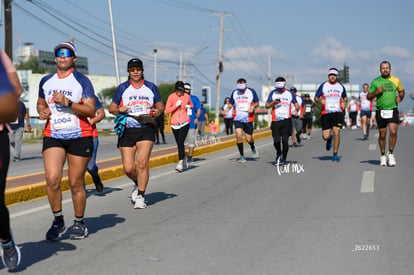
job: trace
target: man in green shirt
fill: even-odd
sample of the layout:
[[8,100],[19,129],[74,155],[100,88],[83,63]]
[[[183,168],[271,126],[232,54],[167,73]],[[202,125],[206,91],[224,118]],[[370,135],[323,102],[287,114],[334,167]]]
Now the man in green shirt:
[[[403,99],[406,94],[399,78],[390,75],[391,71],[391,65],[387,60],[380,63],[380,69],[381,75],[373,80],[369,89],[369,93],[367,97],[370,101],[377,97],[377,103],[376,118],[379,131],[379,144],[381,152],[380,166],[387,166],[387,156],[388,158],[388,166],[395,166],[396,164],[395,158],[393,153],[397,138],[397,132],[399,121],[399,116],[398,105]],[[390,133],[389,138],[389,150],[386,156],[385,151],[386,145],[387,127]]]

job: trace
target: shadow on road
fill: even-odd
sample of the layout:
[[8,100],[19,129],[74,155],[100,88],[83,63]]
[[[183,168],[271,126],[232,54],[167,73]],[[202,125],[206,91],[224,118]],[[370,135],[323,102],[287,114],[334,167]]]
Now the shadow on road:
[[22,258],[19,267],[12,272],[20,272],[27,269],[29,267],[50,257],[61,251],[71,251],[76,249],[76,246],[70,243],[62,242],[52,242],[44,240],[39,242],[30,242],[19,244],[18,245],[21,251]]
[[145,195],[145,201],[146,201],[148,205],[153,205],[161,201],[162,201],[173,198],[177,196],[176,194],[170,194],[162,192],[153,192],[155,193],[150,193]]
[[378,166],[380,165],[380,161],[378,160],[363,160],[365,161],[360,161],[360,163],[367,163],[373,165]]
[[[119,217],[117,217],[117,214],[105,214],[98,217],[88,217],[84,219],[84,222],[88,229],[88,231],[89,235],[94,234],[100,230],[112,227],[119,223],[123,223],[125,220],[125,218]],[[62,236],[61,239],[69,239],[69,235],[71,231],[72,226],[70,226]]]
[[318,159],[322,161],[332,161],[332,155],[328,156],[323,156],[317,157],[313,157],[313,159]]
[[92,184],[87,186],[86,195],[88,197],[94,195],[94,196],[98,196],[103,197],[110,193],[114,192],[115,191],[120,191],[123,189],[118,188],[104,187],[103,191],[101,192],[97,192],[94,185]]

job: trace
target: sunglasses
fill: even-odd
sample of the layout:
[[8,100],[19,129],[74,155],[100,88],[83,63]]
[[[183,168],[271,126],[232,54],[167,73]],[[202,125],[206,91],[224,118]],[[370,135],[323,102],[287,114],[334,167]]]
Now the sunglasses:
[[142,71],[142,68],[138,67],[132,67],[128,68],[129,73],[130,72],[134,72],[135,70],[139,72],[140,71]]
[[72,51],[68,49],[63,48],[58,50],[57,50],[55,54],[55,57],[62,57],[62,55],[65,57],[73,57],[74,55]]

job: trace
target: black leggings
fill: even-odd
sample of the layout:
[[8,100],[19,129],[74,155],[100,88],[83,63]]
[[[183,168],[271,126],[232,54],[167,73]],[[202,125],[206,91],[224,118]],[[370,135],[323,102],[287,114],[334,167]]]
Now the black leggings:
[[189,129],[189,124],[186,125],[178,129],[172,129],[177,145],[178,151],[179,160],[183,160],[185,157],[185,145],[184,145]]
[[[285,120],[274,122],[274,120],[271,124],[271,127],[274,145],[275,148],[277,152],[277,155],[282,155],[285,160],[286,158],[288,153],[289,147],[289,137],[291,136],[292,132],[292,120],[290,119],[285,119]],[[281,144],[282,142],[283,147],[282,149]]]
[[5,195],[6,181],[10,158],[9,136],[6,130],[0,131],[0,239],[5,240],[9,240],[10,236],[10,223],[9,212],[5,204]]
[[224,118],[224,120],[226,132],[227,135],[233,134],[233,118]]

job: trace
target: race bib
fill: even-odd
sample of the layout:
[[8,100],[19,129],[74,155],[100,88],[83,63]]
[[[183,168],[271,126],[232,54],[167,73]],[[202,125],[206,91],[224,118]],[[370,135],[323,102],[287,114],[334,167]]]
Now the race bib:
[[16,120],[10,123],[11,124],[18,124],[18,117]]
[[380,112],[381,118],[386,119],[391,119],[393,116],[393,110],[381,110]]
[[249,107],[250,107],[249,103],[242,103],[238,105],[238,110],[242,111],[247,112],[249,111]]
[[311,112],[311,106],[306,106],[305,109],[306,114],[307,113]]
[[277,120],[289,118],[289,113],[287,108],[280,107],[278,108],[277,108],[275,112],[276,112],[276,116]]
[[54,115],[53,113],[50,121],[52,129],[57,130],[59,130],[67,128],[72,128],[77,126],[78,124],[78,118],[76,115],[69,113],[55,113]]
[[326,110],[329,112],[336,112],[340,110],[340,107],[339,103],[335,102],[329,102],[327,103],[326,104]]
[[189,116],[193,115],[192,114],[192,108],[191,110],[190,105],[186,105],[188,117]]
[[130,112],[131,115],[140,116],[138,115],[145,114],[149,114],[149,112],[147,106],[142,104],[138,104],[131,107]]

